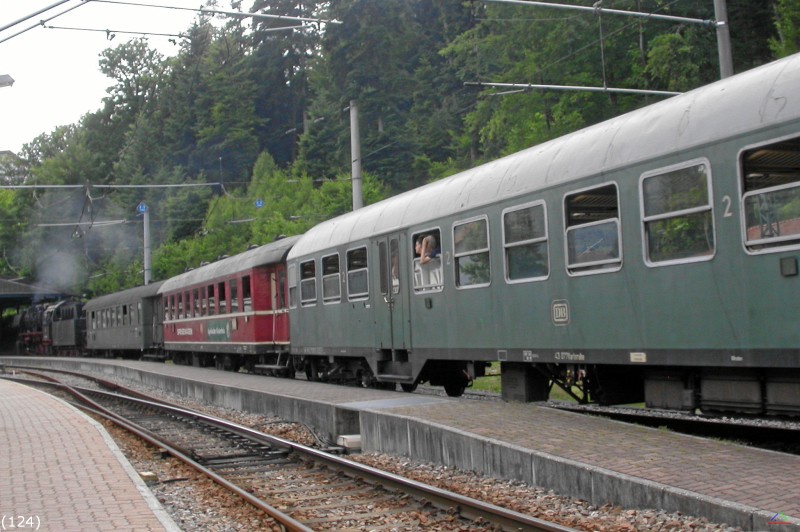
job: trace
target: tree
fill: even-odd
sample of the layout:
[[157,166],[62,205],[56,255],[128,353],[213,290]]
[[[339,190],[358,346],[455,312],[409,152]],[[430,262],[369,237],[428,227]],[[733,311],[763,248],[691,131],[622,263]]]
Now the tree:
[[776,57],[785,57],[800,51],[800,1],[796,0],[777,0],[773,2],[775,13],[775,24],[777,31],[777,35],[769,39],[769,44],[770,48]]
[[[433,80],[449,78],[451,87],[455,85],[455,78],[446,66],[447,60],[437,54],[441,44],[451,38],[455,28],[468,23],[470,17],[462,15],[466,8],[459,2],[432,3],[428,1],[386,2],[375,0],[348,0],[331,5],[331,14],[343,24],[329,27],[323,39],[321,57],[313,66],[310,82],[314,98],[310,111],[311,125],[301,141],[300,160],[303,169],[316,176],[331,178],[350,168],[349,115],[344,111],[352,100],[358,101],[362,150],[362,168],[378,176],[396,192],[425,182],[428,176],[417,173],[427,165],[416,165],[417,160],[445,158],[451,155],[451,143],[446,120],[438,126],[446,133],[436,135],[437,141],[429,144],[424,136],[436,127],[428,120],[442,108],[440,91],[430,85]],[[452,109],[454,100],[450,98],[446,107]]]

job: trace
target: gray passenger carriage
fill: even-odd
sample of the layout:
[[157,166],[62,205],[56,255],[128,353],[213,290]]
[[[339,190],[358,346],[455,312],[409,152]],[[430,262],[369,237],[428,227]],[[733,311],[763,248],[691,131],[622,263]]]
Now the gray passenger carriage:
[[86,348],[93,356],[133,358],[163,358],[163,308],[158,291],[164,281],[162,281],[91,299],[83,306],[86,319]]
[[[345,376],[412,388],[422,380],[443,385],[454,396],[492,360],[502,363],[504,397],[515,400],[544,399],[552,382],[605,402],[647,401],[649,406],[799,413],[800,409],[800,333],[793,323],[798,314],[800,234],[800,55],[795,55],[531,148],[320,224],[301,237],[288,256],[293,353],[314,362],[313,377]],[[424,267],[415,240],[433,235],[437,247]]]

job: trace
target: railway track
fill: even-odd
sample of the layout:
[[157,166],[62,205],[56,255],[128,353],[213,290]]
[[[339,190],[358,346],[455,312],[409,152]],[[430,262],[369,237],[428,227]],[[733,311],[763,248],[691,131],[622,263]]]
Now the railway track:
[[[183,461],[269,515],[286,530],[392,529],[434,527],[440,530],[532,530],[565,531],[571,529],[407,479],[347,460],[335,455],[262,433],[228,421],[149,398],[106,381],[91,378],[98,386],[79,388],[56,382],[48,383],[81,407],[114,422]],[[57,380],[40,373],[27,372],[50,381]],[[112,387],[114,392],[100,390],[99,386]]]

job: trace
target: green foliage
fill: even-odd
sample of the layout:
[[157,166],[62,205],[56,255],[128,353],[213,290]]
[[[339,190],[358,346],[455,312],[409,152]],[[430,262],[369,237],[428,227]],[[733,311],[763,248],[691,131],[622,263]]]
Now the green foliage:
[[[663,97],[548,90],[513,91],[473,85],[477,82],[620,87],[686,91],[718,78],[716,34],[710,26],[561,11],[538,7],[457,0],[344,0],[338,1],[254,0],[251,10],[276,15],[334,19],[343,24],[313,23],[298,31],[272,31],[288,25],[286,20],[199,17],[184,33],[177,56],[166,59],[140,38],[103,52],[99,67],[112,80],[101,109],[87,114],[80,121],[34,138],[17,157],[0,159],[0,169],[8,182],[29,184],[214,185],[188,188],[78,189],[8,192],[0,196],[0,212],[6,222],[0,232],[4,253],[0,272],[33,276],[46,273],[52,260],[75,266],[61,283],[99,293],[141,282],[142,225],[134,207],[144,200],[151,208],[155,280],[284,235],[300,234],[316,223],[352,209],[349,102],[358,102],[365,204],[532,146],[658,100]],[[798,50],[800,0],[737,0],[727,2],[737,72]],[[613,9],[646,11],[713,20],[713,3],[658,0],[613,0]],[[681,241],[681,229],[675,226],[665,233]],[[42,223],[67,221],[76,225],[43,227]],[[107,220],[126,220],[118,225],[102,225]]]
[[795,53],[800,52],[800,0],[776,0],[775,5],[775,23],[777,30],[777,35],[769,39],[769,44],[770,48],[776,57],[784,57]]

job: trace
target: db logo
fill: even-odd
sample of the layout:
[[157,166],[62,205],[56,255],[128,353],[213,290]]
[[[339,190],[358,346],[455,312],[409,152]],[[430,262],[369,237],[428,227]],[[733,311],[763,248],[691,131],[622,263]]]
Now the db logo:
[[559,325],[564,325],[570,322],[569,306],[567,300],[557,300],[552,303],[552,319],[554,324]]

